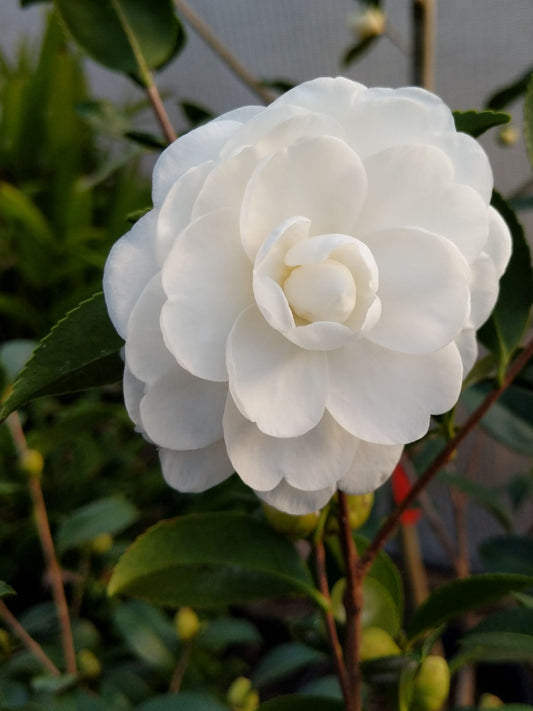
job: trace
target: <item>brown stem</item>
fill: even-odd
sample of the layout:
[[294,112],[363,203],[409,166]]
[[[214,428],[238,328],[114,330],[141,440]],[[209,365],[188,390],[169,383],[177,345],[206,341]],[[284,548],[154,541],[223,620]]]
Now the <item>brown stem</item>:
[[[324,611],[325,618],[328,635],[333,654],[337,674],[345,703],[348,707],[350,696],[350,689],[342,652],[342,648],[339,641],[335,621],[330,606],[329,610]],[[326,563],[325,548],[322,539],[315,541],[314,549],[315,555],[316,572],[320,591],[326,600],[331,603],[330,593],[326,571]]]
[[414,484],[411,490],[404,499],[389,516],[363,555],[358,562],[358,567],[362,573],[366,572],[371,565],[376,556],[398,524],[402,513],[411,506],[419,494],[444,465],[450,460],[459,446],[479,423],[491,406],[495,403],[533,356],[533,338],[521,352],[509,368],[501,385],[489,393],[475,411],[470,416],[462,427]]
[[192,647],[191,642],[185,642],[171,679],[169,687],[169,693],[177,694],[179,692],[190,658]]
[[238,78],[245,84],[267,105],[274,100],[275,96],[238,60],[214,33],[207,23],[204,22],[184,0],[173,0],[178,11],[201,38]]
[[363,604],[363,596],[362,592],[363,574],[358,567],[358,557],[349,522],[349,514],[346,494],[338,490],[339,516],[339,535],[345,563],[346,587],[344,598],[344,604],[346,612],[345,662],[350,692],[350,705],[346,704],[347,711],[362,711],[361,692],[362,681],[359,663],[359,657],[361,638],[361,615]]
[[433,91],[434,85],[435,27],[435,0],[413,0],[412,8],[413,20],[413,63],[412,68],[414,85],[423,87]]
[[[58,562],[50,529],[46,507],[43,495],[39,476],[29,475],[28,478],[35,519],[47,567],[47,572],[51,587],[60,625],[62,645],[65,657],[66,669],[67,673],[77,673],[77,666],[69,612],[64,589],[61,569]],[[9,415],[6,421],[10,431],[20,460],[22,460],[29,451],[18,413],[14,412]]]
[[4,602],[0,598],[0,615],[13,632],[30,652],[39,660],[44,668],[54,676],[60,676],[60,672],[53,662],[44,651],[40,644],[35,641],[27,632],[8,609]]
[[157,119],[159,122],[167,141],[171,143],[176,140],[177,135],[170,120],[165,108],[158,89],[155,83],[152,83],[145,88]]

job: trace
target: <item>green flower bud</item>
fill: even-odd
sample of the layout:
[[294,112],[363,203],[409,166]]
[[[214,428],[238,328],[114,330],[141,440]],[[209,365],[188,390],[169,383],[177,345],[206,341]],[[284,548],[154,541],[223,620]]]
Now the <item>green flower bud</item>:
[[100,676],[102,670],[100,661],[92,651],[88,649],[82,649],[77,655],[77,660],[79,669],[83,676],[88,679],[94,679]]
[[111,534],[107,533],[102,533],[97,536],[92,540],[91,545],[91,551],[96,554],[100,555],[107,552],[111,548],[113,544],[113,538]]
[[359,41],[363,41],[372,37],[379,36],[384,33],[386,24],[386,19],[385,15],[379,7],[369,7],[368,8],[352,17],[349,22],[351,29],[357,37]]
[[388,632],[378,627],[369,627],[362,630],[361,636],[360,655],[360,661],[366,661],[377,658],[389,656],[396,656],[402,653],[400,649]]
[[44,466],[44,460],[42,455],[37,449],[29,449],[23,454],[22,454],[19,460],[19,465],[26,474],[30,476],[41,477]]
[[319,517],[319,512],[315,512],[303,515],[293,515],[282,512],[264,503],[263,502],[262,506],[266,519],[276,531],[285,535],[294,540],[304,538],[308,536],[315,530]]
[[174,621],[177,635],[180,640],[186,642],[191,641],[198,633],[200,629],[200,622],[198,616],[192,608],[187,606],[179,609],[175,616]]
[[[347,504],[349,525],[351,530],[356,530],[362,527],[366,522],[370,515],[374,501],[374,492],[361,495],[347,495]],[[329,534],[334,534],[338,533],[339,527],[337,515],[332,511],[328,517],[326,529]],[[337,495],[335,495],[334,500],[337,501]]]
[[227,693],[227,702],[234,711],[254,711],[259,705],[259,695],[252,687],[250,679],[241,676],[234,680]]
[[520,137],[520,130],[515,125],[509,124],[500,128],[498,135],[498,140],[501,145],[505,147],[510,147],[515,145],[518,141]]
[[504,705],[504,702],[498,697],[492,694],[488,693],[483,693],[480,699],[479,706],[480,709],[488,709],[497,708]]
[[412,695],[409,711],[438,711],[441,707],[448,696],[450,683],[450,673],[448,665],[445,659],[439,656],[429,656],[424,659],[414,679]]

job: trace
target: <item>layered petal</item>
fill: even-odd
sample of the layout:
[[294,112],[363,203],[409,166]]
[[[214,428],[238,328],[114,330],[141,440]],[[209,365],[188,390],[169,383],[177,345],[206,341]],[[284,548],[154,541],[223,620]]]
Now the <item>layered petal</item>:
[[256,491],[255,494],[269,505],[293,515],[303,515],[317,511],[327,504],[335,492],[335,487],[330,487],[316,491],[310,490],[302,490],[291,486],[283,479],[275,488],[269,491]]
[[239,316],[228,338],[227,351],[227,364],[230,392],[240,412],[263,432],[273,437],[297,437],[306,433],[318,424],[323,415],[327,391],[327,367],[324,353],[300,349],[268,325],[255,305],[252,305]]
[[383,445],[357,440],[357,447],[351,465],[345,474],[338,482],[339,489],[350,495],[361,495],[376,490],[391,476],[401,456],[403,449],[403,445]]
[[502,276],[508,264],[511,254],[512,244],[510,231],[506,223],[500,214],[491,205],[488,210],[489,220],[489,228],[488,239],[483,250],[493,262],[498,279]]
[[463,370],[460,355],[454,342],[438,352],[425,355],[409,355],[391,351],[363,339],[353,342],[341,349],[328,353],[329,373],[329,386],[327,408],[340,425],[353,435],[370,443],[383,444],[404,444],[418,439],[426,433],[429,426],[430,415],[443,413],[453,407],[460,394]]
[[233,468],[227,457],[223,440],[219,440],[204,448],[191,451],[177,451],[169,449],[161,449],[159,454],[163,475],[167,483],[172,487],[182,492],[189,493],[200,493],[224,481],[233,474]]
[[226,339],[239,313],[253,301],[251,265],[241,246],[237,215],[234,210],[220,210],[208,214],[192,223],[181,234],[166,261],[162,274],[163,285],[167,298],[161,314],[161,327],[166,345],[183,367],[199,377],[217,381],[226,381],[228,376],[225,361]]

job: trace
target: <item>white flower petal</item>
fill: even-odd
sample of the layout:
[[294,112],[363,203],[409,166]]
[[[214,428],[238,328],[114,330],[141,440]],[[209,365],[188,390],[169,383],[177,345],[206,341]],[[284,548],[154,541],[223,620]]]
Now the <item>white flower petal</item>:
[[163,376],[154,383],[147,386],[140,404],[140,414],[142,426],[152,440],[159,446],[177,450],[184,449],[188,450],[201,448],[211,444],[222,437],[222,419],[227,391],[227,386],[223,383],[215,383],[194,377],[177,365],[175,371]]
[[223,440],[220,440],[205,448],[189,451],[174,451],[170,449],[161,449],[159,454],[164,478],[170,486],[184,493],[200,493],[220,483],[230,477],[233,473],[233,468],[227,457]]
[[153,210],[144,216],[132,227],[130,231],[115,243],[106,261],[103,279],[103,286],[108,313],[114,326],[121,337],[125,339],[128,320],[132,309],[146,285],[158,270],[154,249],[155,243],[156,227],[158,212]]
[[252,488],[261,491],[269,490],[278,485],[283,478],[291,485],[303,490],[314,490],[335,486],[338,479],[344,475],[352,460],[358,441],[339,426],[327,412],[318,425],[313,429],[300,437],[292,438],[279,438],[271,437],[259,431],[255,424],[244,418],[235,405],[230,396],[226,405],[223,423],[224,433],[228,454],[237,472],[246,484]]
[[231,110],[219,116],[214,119],[215,122],[224,121],[236,121],[242,124],[250,120],[256,115],[265,111],[265,107],[258,105],[250,105],[248,106],[240,107]]
[[454,171],[452,162],[443,151],[429,145],[410,145],[390,148],[367,158],[365,164],[368,180],[368,195],[358,220],[357,229],[360,238],[378,230],[404,226],[416,226],[450,239],[470,262],[476,258],[486,243],[488,231],[487,207],[477,192],[468,186],[453,184]]
[[455,340],[457,346],[463,363],[463,378],[465,378],[472,368],[476,361],[478,352],[476,333],[475,328],[465,328],[458,336]]
[[145,385],[133,375],[126,364],[124,371],[123,382],[123,392],[126,409],[130,418],[136,426],[136,429],[139,429],[141,424],[140,411],[139,406],[144,393]]
[[283,480],[273,489],[269,491],[256,491],[257,496],[268,504],[280,510],[293,515],[303,515],[317,511],[327,504],[335,492],[335,487],[329,487],[325,489],[314,491],[304,491],[291,486],[287,482]]
[[488,319],[496,303],[499,290],[498,277],[495,266],[491,258],[486,254],[482,253],[478,259],[472,265],[470,290],[471,298],[471,308],[469,318],[469,324],[477,329]]
[[253,301],[251,265],[241,246],[237,216],[233,210],[222,210],[208,214],[192,223],[181,234],[168,257],[163,268],[163,287],[168,299],[162,310],[161,326],[166,345],[182,366],[197,376],[217,381],[227,381],[225,359],[226,339],[238,314]]
[[360,495],[371,492],[377,489],[390,477],[398,462],[403,450],[403,445],[380,445],[358,440],[358,445],[350,467],[346,474],[338,483],[338,489],[350,495]]
[[211,122],[197,128],[182,136],[162,152],[154,167],[153,175],[152,198],[154,207],[161,206],[169,190],[179,178],[191,168],[217,158],[223,146],[240,126],[239,122],[232,120],[220,120]]
[[444,238],[419,229],[398,228],[382,231],[368,237],[368,242],[378,267],[379,283],[378,293],[382,306],[381,318],[367,336],[373,342],[388,348],[406,353],[426,353],[439,350],[454,339],[466,321],[470,307],[468,283],[469,271],[467,262],[454,245]]
[[338,139],[329,137],[301,139],[285,150],[277,152],[259,166],[251,178],[244,196],[241,217],[241,228],[243,243],[248,254],[253,259],[261,245],[275,227],[285,220],[295,216],[303,216],[311,221],[312,234],[326,234],[330,233],[353,234],[356,218],[366,194],[366,178],[363,166],[357,155],[344,143]]
[[353,435],[368,442],[380,444],[404,444],[420,438],[427,432],[431,414],[438,414],[448,411],[456,402],[460,393],[462,378],[462,362],[454,342],[440,351],[426,355],[406,355],[388,350],[364,340],[349,343],[345,348],[328,353],[329,369],[329,393],[327,408],[340,425]]
[[157,226],[157,240],[156,247],[158,262],[161,267],[180,232],[186,227],[191,220],[191,208],[197,196],[207,177],[213,171],[213,161],[208,161],[200,165],[192,168],[184,174],[169,190],[160,210]]
[[303,350],[295,346],[267,324],[255,305],[252,305],[239,316],[228,338],[227,357],[230,391],[240,411],[266,434],[276,437],[296,437],[304,434],[317,425],[323,415],[327,385],[326,365],[323,353]]
[[343,77],[332,78],[322,77],[304,83],[291,89],[275,100],[271,106],[276,107],[297,106],[318,113],[322,112],[327,113],[340,121],[346,121],[347,115],[361,95],[367,91],[366,87]]
[[492,171],[486,153],[477,141],[469,135],[462,133],[444,133],[436,136],[431,142],[445,152],[451,160],[454,166],[454,183],[468,185],[476,190],[488,206],[491,198],[493,183]]
[[493,261],[498,279],[502,276],[508,264],[511,255],[512,245],[511,235],[506,222],[497,210],[490,206],[488,210],[489,218],[489,235],[484,250]]
[[128,324],[125,352],[127,363],[133,375],[145,383],[155,382],[164,374],[172,371],[178,367],[175,358],[168,350],[163,341],[160,324],[160,316],[162,307],[166,300],[161,283],[161,272],[154,275],[140,296],[132,311]]

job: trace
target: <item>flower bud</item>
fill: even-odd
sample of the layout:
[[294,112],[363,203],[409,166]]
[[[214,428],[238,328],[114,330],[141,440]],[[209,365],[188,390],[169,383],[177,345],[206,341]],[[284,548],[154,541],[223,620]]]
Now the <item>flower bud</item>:
[[361,636],[360,655],[360,661],[366,661],[381,657],[401,655],[400,649],[388,632],[378,627],[369,627],[362,630]]
[[429,656],[426,657],[416,675],[413,684],[413,691],[409,711],[438,711],[443,704],[449,693],[450,679],[450,673],[448,665],[445,659],[439,656]]
[[40,477],[44,467],[44,460],[42,455],[37,449],[29,449],[23,454],[22,454],[19,460],[19,466],[27,475],[31,476]]
[[500,698],[493,694],[487,693],[481,695],[479,703],[479,709],[488,709],[497,708],[504,705],[504,702]]
[[501,145],[505,147],[510,147],[516,144],[520,137],[520,130],[514,125],[510,124],[505,126],[501,128],[498,134],[498,140]]
[[95,679],[100,675],[102,670],[100,661],[90,649],[82,649],[77,655],[77,660],[80,671],[85,678],[90,679]]
[[184,642],[189,642],[198,634],[200,627],[200,622],[198,617],[194,610],[190,607],[186,606],[179,609],[175,616],[175,626],[177,635],[180,640]]
[[259,695],[252,687],[250,679],[241,676],[234,680],[227,693],[227,702],[234,711],[254,711],[259,705]]
[[380,8],[374,7],[368,7],[362,12],[352,16],[349,21],[350,27],[360,42],[373,37],[380,36],[385,32],[386,19],[385,15]]
[[263,502],[262,506],[266,519],[276,531],[295,540],[304,538],[310,535],[316,527],[319,517],[319,512],[315,512],[303,515],[293,515],[282,512],[264,503]]
[[102,533],[97,536],[91,541],[91,551],[96,554],[99,555],[106,553],[113,545],[113,538],[111,534],[107,533]]
[[[347,502],[349,526],[352,531],[359,529],[365,524],[370,515],[374,500],[374,492],[361,495],[346,495]],[[332,513],[328,518],[326,529],[328,533],[338,533],[338,523],[337,516]]]

